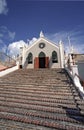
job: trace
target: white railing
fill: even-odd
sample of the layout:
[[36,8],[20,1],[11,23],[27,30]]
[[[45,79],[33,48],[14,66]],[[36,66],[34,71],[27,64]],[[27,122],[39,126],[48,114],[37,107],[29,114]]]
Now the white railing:
[[[74,64],[72,63],[74,62],[70,63],[69,63],[65,65],[65,70],[66,70],[73,81],[74,84],[77,88],[82,98],[84,99],[84,85],[83,87],[84,83],[84,82],[81,78],[78,73],[78,66]],[[82,81],[82,85],[81,83]]]
[[0,72],[0,77],[1,77],[14,71],[19,69],[19,62],[17,62],[15,66],[10,67],[1,71]]

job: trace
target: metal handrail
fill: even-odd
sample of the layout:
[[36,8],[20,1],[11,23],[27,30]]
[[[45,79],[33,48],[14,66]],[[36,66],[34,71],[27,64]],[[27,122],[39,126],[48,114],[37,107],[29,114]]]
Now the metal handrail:
[[16,61],[12,58],[6,54],[2,52],[0,52],[0,62],[3,66],[8,67],[8,68],[16,65]]

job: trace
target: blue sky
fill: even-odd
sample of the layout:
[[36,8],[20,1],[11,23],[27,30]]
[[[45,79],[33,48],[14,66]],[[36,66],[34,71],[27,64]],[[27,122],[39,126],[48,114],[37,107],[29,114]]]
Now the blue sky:
[[68,1],[44,0],[20,0],[0,0],[0,47],[4,47],[3,48],[4,51],[11,43],[11,45],[13,49],[14,45],[18,46],[19,45],[19,41],[23,40],[26,43],[28,38],[31,42],[33,38],[38,38],[41,30],[43,31],[45,36],[51,40],[57,43],[61,40],[64,42],[64,45],[66,49],[68,46],[68,36],[70,37],[70,41],[71,43],[77,50],[78,51],[82,53],[84,52],[84,1]]

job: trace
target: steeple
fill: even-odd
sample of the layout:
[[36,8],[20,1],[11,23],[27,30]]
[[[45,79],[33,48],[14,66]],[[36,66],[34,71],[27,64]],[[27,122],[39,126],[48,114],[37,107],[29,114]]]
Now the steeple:
[[40,35],[41,38],[45,36],[44,35],[42,31],[41,30]]

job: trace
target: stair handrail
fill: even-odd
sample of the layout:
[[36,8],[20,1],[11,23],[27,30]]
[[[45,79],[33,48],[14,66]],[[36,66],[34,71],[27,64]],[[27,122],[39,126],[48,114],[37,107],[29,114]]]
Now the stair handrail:
[[[65,69],[68,73],[72,80],[74,84],[78,90],[82,98],[84,99],[84,82],[81,78],[78,73],[78,68],[76,64],[69,64],[74,62],[67,62],[65,65]],[[79,79],[79,77],[80,77],[80,78]],[[80,79],[81,79],[81,80],[80,81]]]
[[0,52],[0,60],[1,64],[7,67],[11,67],[16,65],[16,60],[14,60],[14,59],[3,52]]

